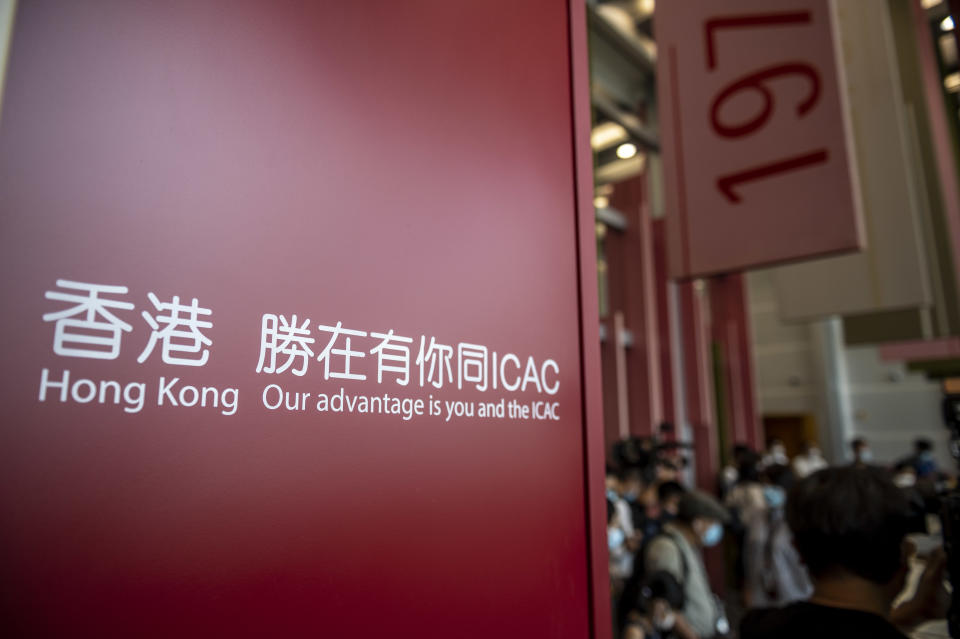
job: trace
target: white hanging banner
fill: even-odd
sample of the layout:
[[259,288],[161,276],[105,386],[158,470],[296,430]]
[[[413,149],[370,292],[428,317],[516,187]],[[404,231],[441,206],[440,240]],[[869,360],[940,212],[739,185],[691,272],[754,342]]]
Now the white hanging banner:
[[673,277],[695,277],[862,249],[863,237],[854,166],[849,161],[851,144],[835,55],[833,3],[826,0],[794,0],[777,3],[774,10],[766,0],[735,0],[721,4],[708,0],[658,5],[657,19],[658,63],[658,92],[666,189],[670,272]]

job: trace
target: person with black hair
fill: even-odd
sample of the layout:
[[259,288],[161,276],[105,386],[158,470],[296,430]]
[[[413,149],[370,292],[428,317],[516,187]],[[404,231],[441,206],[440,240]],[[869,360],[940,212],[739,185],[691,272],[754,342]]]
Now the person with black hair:
[[762,459],[761,466],[782,465],[788,465],[790,461],[786,451],[786,447],[782,439],[777,437],[773,437],[768,440],[766,453]]
[[739,468],[744,458],[748,455],[755,454],[749,447],[741,444],[737,444],[733,448],[726,464],[720,472],[719,485],[720,498],[724,500],[739,479]]
[[616,501],[617,508],[626,532],[632,537],[639,529],[641,509],[639,503],[640,498],[649,485],[643,470],[638,468],[629,468],[620,471],[618,475],[620,500]]
[[912,489],[917,484],[917,476],[914,464],[907,460],[902,460],[895,464],[892,471],[894,483],[899,487],[906,490]]
[[650,467],[640,468],[636,467],[625,470],[621,476],[622,496],[630,511],[633,533],[634,550],[639,546],[642,540],[655,534],[659,531],[659,511],[657,499],[654,468]]
[[761,469],[761,458],[757,453],[749,452],[742,455],[738,471],[738,480],[736,484],[726,497],[725,504],[744,525],[748,525],[752,519],[765,511],[766,506],[760,481]]
[[677,615],[683,609],[685,600],[682,585],[668,572],[660,571],[647,576],[628,615],[622,639],[683,639],[683,629],[677,625]]
[[914,441],[914,454],[912,458],[912,462],[918,479],[922,480],[934,477],[937,473],[937,467],[933,452],[933,443],[928,439],[920,438]]
[[801,453],[794,458],[792,464],[793,473],[799,480],[817,471],[829,466],[818,445],[810,441],[804,441],[801,447]]
[[657,460],[655,467],[655,478],[657,482],[674,482],[678,481],[680,469],[677,463],[672,460],[665,458],[661,458]]
[[613,447],[613,455],[619,467],[623,469],[630,468],[644,468],[652,466],[655,458],[654,443],[648,438],[644,438],[633,437],[616,442]]
[[657,486],[657,497],[661,512],[661,521],[664,523],[676,518],[678,511],[680,498],[688,491],[683,485],[676,481],[664,481]]
[[777,609],[756,610],[746,615],[741,626],[741,639],[804,639],[815,636],[819,639],[905,639],[898,627],[910,627],[939,615],[937,600],[942,587],[944,562],[942,552],[931,557],[913,598],[892,610],[892,603],[904,586],[911,546],[905,539],[910,526],[911,510],[907,497],[894,484],[885,470],[873,467],[849,466],[822,470],[796,484],[787,496],[786,517],[794,536],[794,543],[812,578],[814,590],[809,600]]
[[853,465],[858,466],[864,466],[873,463],[873,456],[868,443],[866,439],[862,437],[858,437],[851,441],[851,448],[853,455]]

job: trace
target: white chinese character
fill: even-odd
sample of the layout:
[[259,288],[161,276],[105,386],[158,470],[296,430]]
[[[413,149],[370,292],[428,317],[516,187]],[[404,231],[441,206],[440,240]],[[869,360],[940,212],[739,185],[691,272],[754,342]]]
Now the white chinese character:
[[[438,344],[433,336],[430,340],[429,345],[427,345],[425,336],[421,336],[419,353],[416,362],[420,369],[420,385],[422,386],[426,383],[432,383],[435,388],[442,388],[444,381],[444,366],[446,370],[446,377],[452,384],[453,378],[451,361],[453,354],[453,348],[448,345]],[[429,370],[426,369],[429,361]]]
[[[317,359],[324,362],[324,379],[329,379],[330,377],[347,379],[366,380],[366,375],[351,372],[351,359],[355,357],[361,358],[366,356],[364,352],[351,350],[351,336],[366,337],[366,332],[342,328],[342,322],[338,322],[335,327],[318,325],[319,330],[332,333],[330,340]],[[342,373],[335,371],[331,372],[330,367],[331,360],[334,355],[344,357],[344,365]],[[345,348],[339,349],[333,347],[340,334],[345,335]]]
[[[289,323],[284,315],[263,314],[262,321],[260,356],[256,372],[275,373],[282,373],[292,366],[296,359],[300,359],[300,365],[291,371],[294,375],[303,376],[306,372],[309,360],[315,355],[309,345],[315,342],[314,338],[310,337],[309,318],[300,325],[297,324],[297,317],[295,313]],[[276,363],[278,354],[287,355],[287,359],[277,368]],[[269,353],[269,361],[265,366],[265,359]]]
[[[173,296],[171,303],[161,303],[155,294],[151,292],[147,296],[158,311],[169,311],[169,315],[157,315],[155,319],[146,311],[141,312],[143,317],[153,330],[147,345],[136,361],[143,363],[151,354],[158,340],[162,340],[162,361],[167,364],[194,366],[203,366],[207,361],[210,352],[203,347],[212,345],[212,341],[200,332],[200,328],[212,328],[212,322],[199,319],[199,315],[212,315],[212,310],[199,307],[197,298],[193,298],[191,306],[181,305],[179,296]],[[199,358],[179,357],[177,353],[196,355],[200,354]],[[160,324],[166,325],[161,329]]]
[[[382,341],[368,352],[378,354],[378,373],[377,377],[378,383],[382,383],[382,375],[384,371],[399,373],[403,376],[396,379],[397,384],[405,386],[409,383],[410,354],[408,345],[413,342],[412,338],[394,335],[392,328],[387,334],[371,332],[370,337],[382,339]],[[388,364],[384,362],[397,362],[394,364]]]
[[61,288],[85,291],[84,295],[52,291],[45,292],[45,299],[70,302],[77,305],[60,311],[43,314],[43,321],[56,321],[54,344],[54,351],[57,355],[73,357],[84,357],[98,359],[116,359],[119,354],[122,331],[130,332],[133,327],[110,313],[109,308],[127,310],[134,309],[133,303],[101,298],[98,294],[126,294],[129,290],[124,286],[99,285],[58,279],[56,285]]
[[483,346],[465,343],[459,343],[458,348],[458,388],[462,388],[464,383],[470,382],[475,383],[477,390],[484,391],[487,387],[487,348]]

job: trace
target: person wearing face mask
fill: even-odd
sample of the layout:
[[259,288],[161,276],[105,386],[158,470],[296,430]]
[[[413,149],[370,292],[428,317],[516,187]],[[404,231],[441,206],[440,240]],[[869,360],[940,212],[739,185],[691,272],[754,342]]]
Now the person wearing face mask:
[[638,549],[643,540],[659,532],[659,504],[657,500],[657,487],[653,480],[655,470],[651,467],[641,468],[635,467],[626,470],[622,475],[621,483],[622,487],[622,498],[629,507],[632,524],[634,550]]
[[760,479],[762,467],[760,457],[755,453],[750,453],[742,456],[739,471],[739,478],[737,483],[728,494],[725,501],[725,506],[730,509],[741,522],[748,526],[752,518],[766,510]]
[[608,496],[607,503],[607,531],[608,537],[609,571],[612,589],[615,593],[622,589],[622,585],[625,579],[629,578],[633,569],[633,555],[628,545],[628,539],[620,522],[614,502]]
[[747,529],[744,553],[745,574],[744,585],[744,602],[747,608],[782,605],[807,598],[812,593],[812,585],[793,545],[790,531],[785,521],[784,510],[786,499],[786,491],[792,485],[794,477],[788,466],[774,466],[765,469],[762,488],[767,508],[762,517],[756,517]]
[[630,501],[635,498],[638,487],[636,480],[631,472],[624,472],[614,475],[608,469],[607,482],[607,497],[609,513],[608,522],[608,544],[610,548],[610,574],[616,590],[621,588],[624,580],[629,579],[633,571],[634,553],[639,546],[641,538],[634,524],[633,512]]
[[677,518],[665,525],[662,533],[648,543],[643,554],[644,569],[646,574],[666,573],[673,577],[682,587],[684,603],[682,609],[676,612],[673,622],[676,636],[686,639],[704,639],[724,634],[727,630],[725,616],[718,600],[711,590],[702,554],[702,548],[718,545],[723,538],[723,524],[729,521],[729,514],[723,506],[710,496],[699,491],[691,491],[682,495],[677,506]]
[[917,476],[915,468],[913,464],[907,461],[901,461],[894,466],[893,473],[893,483],[902,489],[910,489],[914,488],[917,482]]
[[802,446],[802,452],[793,459],[793,472],[796,478],[800,479],[804,478],[817,471],[829,466],[818,446],[810,442],[804,442]]
[[917,478],[922,480],[934,477],[937,473],[936,462],[933,453],[933,445],[930,440],[921,438],[914,441],[914,454],[911,459],[915,472]]
[[874,467],[849,466],[822,470],[795,485],[789,492],[786,507],[786,519],[793,533],[796,547],[812,578],[813,594],[807,601],[794,603],[783,608],[758,610],[748,613],[741,625],[741,639],[796,639],[812,637],[819,639],[907,639],[902,630],[943,615],[942,600],[944,560],[942,550],[931,557],[912,598],[893,609],[891,604],[904,587],[912,545],[906,539],[912,513],[907,495],[892,482],[887,470]]
[[873,456],[866,438],[858,437],[851,442],[851,447],[853,454],[853,466],[865,466],[873,463]]
[[667,481],[660,483],[657,487],[657,495],[660,506],[661,514],[661,523],[664,524],[676,518],[678,511],[680,499],[687,492],[683,485],[675,481]]
[[786,452],[786,448],[782,440],[778,438],[771,438],[768,442],[767,453],[762,460],[762,467],[777,465],[785,465],[789,464],[789,459]]
[[633,551],[637,549],[642,539],[643,508],[640,499],[647,487],[641,470],[636,468],[630,468],[621,471],[618,476],[618,498],[615,502],[619,519]]
[[679,628],[677,624],[677,611],[682,610],[684,603],[684,596],[682,587],[669,573],[659,572],[647,577],[637,597],[636,604],[631,610],[621,639],[679,639],[692,633],[687,624],[685,628],[682,620]]

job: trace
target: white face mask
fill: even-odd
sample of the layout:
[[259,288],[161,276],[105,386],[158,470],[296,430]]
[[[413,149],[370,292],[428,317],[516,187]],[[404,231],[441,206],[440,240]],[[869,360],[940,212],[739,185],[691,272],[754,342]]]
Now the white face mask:
[[916,476],[912,473],[902,473],[895,476],[893,480],[895,485],[901,488],[907,488],[915,486],[916,482]]
[[873,455],[871,449],[863,449],[860,454],[860,459],[864,462],[869,462],[873,460]]
[[626,539],[625,533],[619,527],[608,528],[608,550],[611,552],[615,551],[621,547],[625,543]]
[[724,528],[719,522],[712,522],[701,536],[701,542],[706,547],[713,547],[720,543],[723,537]]
[[676,618],[676,614],[672,611],[671,611],[658,620],[654,619],[654,624],[658,630],[665,631],[670,631],[675,626]]

